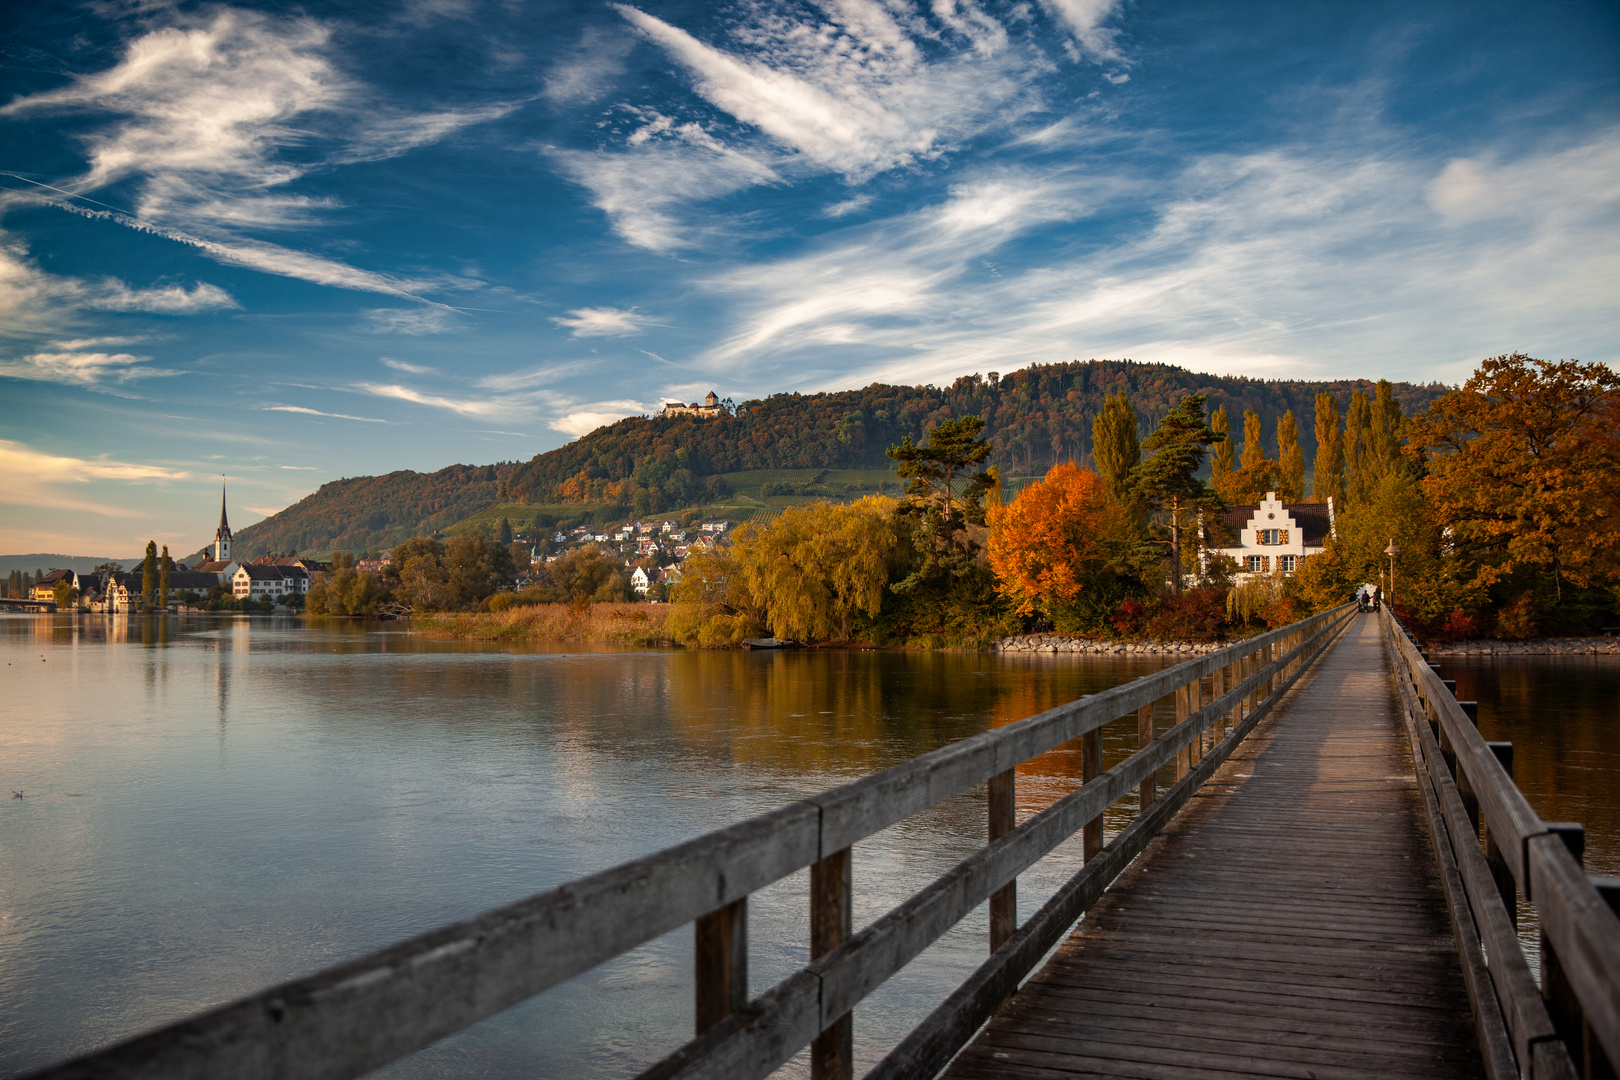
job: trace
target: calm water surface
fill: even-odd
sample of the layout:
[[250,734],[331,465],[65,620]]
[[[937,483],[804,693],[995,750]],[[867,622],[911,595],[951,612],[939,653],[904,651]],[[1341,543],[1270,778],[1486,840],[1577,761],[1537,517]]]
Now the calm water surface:
[[[716,653],[555,649],[431,642],[357,623],[317,626],[267,619],[74,620],[68,617],[0,616],[0,786],[26,792],[0,815],[0,1075],[23,1071],[616,864],[1161,666],[1160,660],[949,653]],[[686,927],[384,1071],[387,1077],[613,1076],[634,1072],[682,1043],[691,1030],[691,929]],[[1593,871],[1615,860],[1618,665],[1552,672],[1522,661],[1518,666],[1452,665],[1462,695],[1478,697],[1487,737],[1515,740],[1521,776],[1544,817],[1587,821]],[[859,845],[855,853],[857,926],[888,910],[983,842],[983,792],[969,792]],[[982,908],[857,1010],[857,1051],[863,1067],[875,1061],[985,957],[986,921]],[[750,899],[750,978],[756,994],[806,962],[806,874],[798,874]],[[1077,784],[1078,759],[1059,750],[1019,770],[1020,811],[1028,814]],[[1020,909],[1028,914],[1079,864],[1072,844],[1020,879]],[[1134,720],[1104,734],[1107,764],[1135,746]],[[1565,703],[1555,728],[1546,718],[1548,697]]]

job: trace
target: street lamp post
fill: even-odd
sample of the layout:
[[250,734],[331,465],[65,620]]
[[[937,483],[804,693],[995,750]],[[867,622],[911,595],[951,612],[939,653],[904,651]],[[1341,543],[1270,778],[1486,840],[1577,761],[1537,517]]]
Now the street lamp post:
[[1394,600],[1395,574],[1394,560],[1399,550],[1392,537],[1384,552],[1390,558],[1389,573],[1389,595],[1387,599],[1391,605]]

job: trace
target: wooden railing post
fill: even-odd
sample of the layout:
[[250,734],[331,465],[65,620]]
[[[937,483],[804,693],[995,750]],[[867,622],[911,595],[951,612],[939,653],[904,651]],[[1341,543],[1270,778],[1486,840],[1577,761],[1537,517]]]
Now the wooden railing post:
[[[852,882],[851,849],[846,848],[811,864],[811,936],[810,949],[811,960],[818,959],[830,952],[849,937],[852,931]],[[811,1069],[812,1080],[853,1080],[853,1016],[847,1012],[812,1042]]]
[[[1474,791],[1472,778],[1468,776],[1466,770],[1454,769],[1454,780],[1458,789],[1458,793],[1476,840],[1478,839],[1480,828],[1480,802]],[[1474,701],[1458,701],[1458,705],[1477,729],[1478,723],[1478,703]],[[1455,685],[1454,681],[1447,684],[1454,694]]]
[[[1138,725],[1138,748],[1146,748],[1155,738],[1155,728],[1154,705],[1150,703],[1139,707],[1137,711]],[[1152,805],[1156,797],[1156,776],[1150,773],[1139,785],[1139,811],[1144,812]]]
[[[1515,879],[1503,853],[1487,823],[1483,831],[1484,848],[1486,859],[1511,925],[1516,933],[1518,926],[1517,886]],[[1487,742],[1487,747],[1502,766],[1511,781],[1513,775],[1513,746],[1511,742]]]
[[[1082,785],[1091,783],[1101,776],[1101,730],[1093,730],[1081,736],[1080,745],[1082,760]],[[1103,817],[1100,812],[1096,817],[1086,823],[1083,827],[1082,851],[1084,861],[1090,862],[1103,848]]]
[[[1178,725],[1187,719],[1190,714],[1188,703],[1189,686],[1183,685],[1175,688],[1173,694],[1175,721]],[[1174,761],[1174,779],[1180,781],[1190,769],[1191,748],[1188,743],[1176,751]]]
[[[1586,1075],[1583,1063],[1587,1060],[1591,1035],[1579,1000],[1569,982],[1557,953],[1543,928],[1540,937],[1541,969],[1541,987],[1548,1014],[1575,1067],[1577,1075]],[[1584,827],[1578,823],[1546,823],[1547,832],[1559,838],[1579,865],[1584,865]]]
[[747,898],[744,897],[698,918],[695,922],[695,1001],[696,1034],[700,1034],[746,1004],[748,996],[747,955]]
[[[1012,769],[990,777],[988,784],[988,838],[993,842],[1016,827],[1015,773]],[[1016,878],[992,894],[990,900],[990,950],[992,954],[1014,934],[1017,925],[1016,904]]]

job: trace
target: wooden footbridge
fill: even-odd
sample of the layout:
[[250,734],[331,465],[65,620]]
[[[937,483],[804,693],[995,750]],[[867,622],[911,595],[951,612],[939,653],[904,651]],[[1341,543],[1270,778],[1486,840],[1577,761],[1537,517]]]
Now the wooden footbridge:
[[[1349,605],[955,744],[837,789],[35,1074],[65,1078],[356,1078],[687,923],[695,923],[695,1038],[642,1075],[647,1078],[763,1078],[810,1045],[814,1080],[853,1076],[852,1008],[965,916],[989,900],[989,957],[869,1074],[868,1078],[1281,1077],[1344,1080],[1355,1077],[1613,1078],[1620,1051],[1620,883],[1584,875],[1579,826],[1542,823],[1513,784],[1511,746],[1482,741],[1472,716],[1389,614],[1359,615]],[[988,843],[870,926],[852,927],[851,845],[950,797],[981,786],[987,792]],[[809,866],[809,965],[755,996],[748,981],[747,895]],[[1015,820],[1014,767],[1067,742],[1081,749],[1083,785],[1020,823]],[[1017,875],[1078,832],[1085,865],[1036,912],[1019,913]],[[1101,767],[1101,728],[1133,722],[1140,749],[1105,772]],[[1540,923],[1539,982],[1515,928],[1526,901]],[[1115,804],[1136,809],[1131,823],[1104,845],[1102,813]],[[1159,731],[1154,704],[1172,698],[1177,722]]]

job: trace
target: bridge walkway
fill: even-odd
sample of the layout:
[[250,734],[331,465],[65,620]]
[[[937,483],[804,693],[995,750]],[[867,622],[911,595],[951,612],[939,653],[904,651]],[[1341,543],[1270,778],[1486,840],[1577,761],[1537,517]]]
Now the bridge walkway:
[[1409,749],[1390,679],[1376,615],[1361,616],[1087,914],[1045,967],[1008,1001],[945,1074],[961,1080],[1047,1080],[1078,1075],[1153,1078],[1293,1077],[1330,1079],[1479,1076],[1483,1067]]

